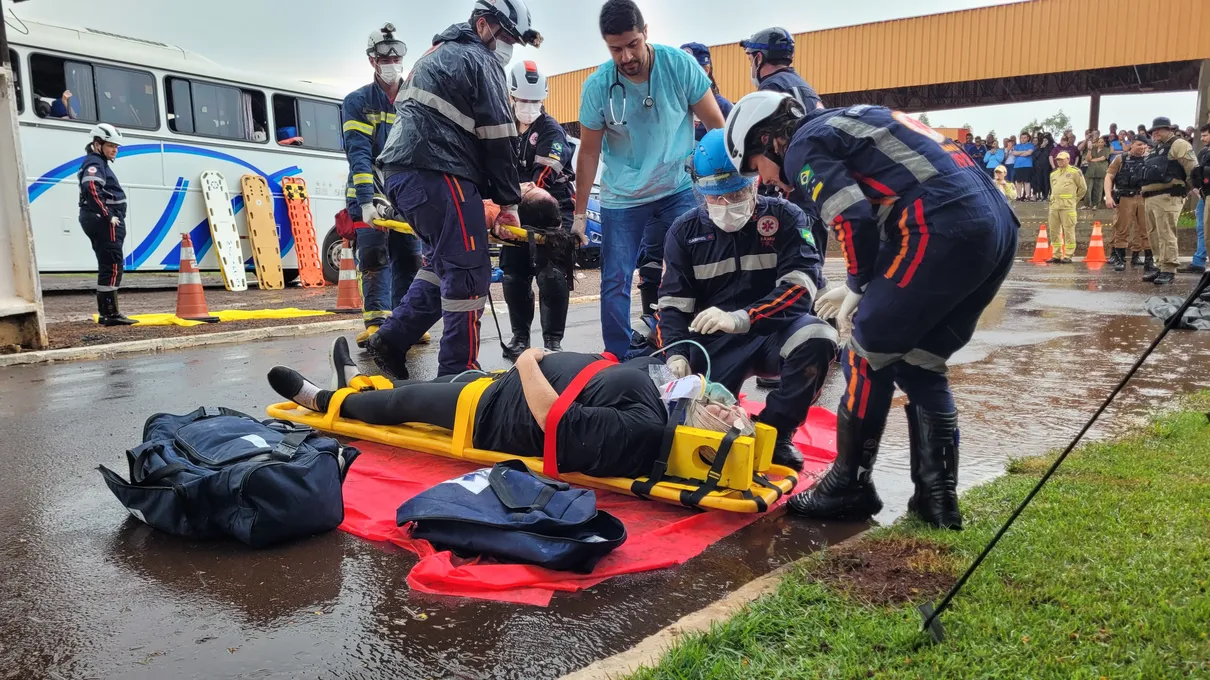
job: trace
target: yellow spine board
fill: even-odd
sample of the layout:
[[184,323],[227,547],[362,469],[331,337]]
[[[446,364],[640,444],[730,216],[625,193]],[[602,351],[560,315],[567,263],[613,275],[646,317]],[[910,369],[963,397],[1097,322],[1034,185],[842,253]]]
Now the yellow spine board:
[[273,210],[273,199],[265,179],[259,175],[247,174],[241,178],[241,190],[244,201],[248,235],[257,274],[258,287],[263,290],[279,290],[284,288],[284,284],[278,235]]
[[[473,448],[473,423],[479,398],[491,383],[491,379],[483,379],[467,385],[460,397],[453,431],[425,424],[410,424],[395,426],[377,426],[338,417],[340,405],[347,396],[363,389],[381,389],[390,384],[378,378],[359,378],[350,387],[335,393],[326,414],[313,412],[286,401],[267,407],[269,416],[305,425],[326,432],[488,466],[507,460],[520,460],[536,473],[543,473],[543,459]],[[756,437],[740,437],[735,440],[716,489],[705,496],[697,506],[702,508],[745,513],[757,512],[772,505],[780,496],[793,490],[797,480],[795,471],[770,464],[776,431],[759,423]],[[687,483],[664,480],[652,488],[649,498],[680,505],[683,493],[697,490],[696,482],[705,480],[711,466],[700,453],[717,451],[724,434],[682,426],[677,429],[668,465],[668,476],[691,481]],[[631,489],[634,479],[593,477],[576,473],[560,474],[564,481],[580,486],[634,495]],[[770,483],[771,488],[755,481],[757,476]]]
[[288,209],[288,213],[295,243],[295,251],[298,262],[299,280],[304,287],[320,287],[325,285],[317,241],[305,181],[298,177],[284,177],[281,181]]

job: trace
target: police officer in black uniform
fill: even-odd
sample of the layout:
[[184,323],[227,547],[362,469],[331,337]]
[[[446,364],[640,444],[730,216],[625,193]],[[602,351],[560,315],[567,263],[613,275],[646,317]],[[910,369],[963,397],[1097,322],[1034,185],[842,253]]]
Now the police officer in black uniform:
[[123,141],[122,135],[112,124],[100,123],[90,130],[92,140],[85,149],[86,154],[78,174],[79,189],[79,223],[90,241],[97,260],[98,273],[96,290],[98,309],[98,323],[105,326],[131,325],[137,322],[119,313],[117,293],[124,269],[123,243],[125,235],[126,195],[110,165]]
[[[499,262],[504,275],[502,286],[514,335],[503,356],[513,362],[530,346],[530,329],[533,318],[534,299],[532,284],[536,276],[539,292],[539,303],[544,347],[551,351],[560,351],[566,323],[570,292],[573,282],[574,250],[551,245],[524,242],[502,248]],[[544,111],[542,103],[548,93],[546,79],[532,60],[513,64],[508,79],[518,130],[517,145],[518,173],[522,182],[531,182],[550,193],[558,202],[562,216],[562,229],[570,231],[574,213],[572,147],[559,123]],[[534,231],[535,225],[522,225]]]

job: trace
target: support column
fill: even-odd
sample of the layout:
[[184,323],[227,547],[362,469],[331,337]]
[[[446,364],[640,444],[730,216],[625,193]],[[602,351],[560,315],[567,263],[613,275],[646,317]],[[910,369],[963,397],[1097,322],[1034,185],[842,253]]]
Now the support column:
[[[1201,61],[1200,73],[1197,88],[1196,114],[1194,128],[1199,129],[1204,125],[1210,122],[1210,59]],[[1200,150],[1201,146],[1200,135],[1195,134],[1194,147]]]
[[1099,119],[1100,115],[1101,95],[1098,93],[1093,93],[1090,97],[1090,106],[1089,123],[1087,127],[1091,129],[1100,129]]

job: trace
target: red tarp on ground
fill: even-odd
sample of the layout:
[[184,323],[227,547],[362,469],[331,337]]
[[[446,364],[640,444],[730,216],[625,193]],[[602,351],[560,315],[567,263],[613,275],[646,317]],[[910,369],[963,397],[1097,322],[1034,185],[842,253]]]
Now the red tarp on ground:
[[[354,443],[363,453],[351,468],[344,484],[345,519],[340,528],[364,539],[390,542],[417,554],[420,559],[408,576],[408,584],[414,591],[546,606],[556,591],[575,592],[617,575],[654,570],[682,564],[719,540],[764,516],[754,513],[703,512],[654,501],[647,501],[621,494],[597,490],[598,509],[610,512],[624,523],[629,537],[625,543],[598,564],[591,574],[561,572],[528,565],[502,564],[486,560],[458,558],[448,551],[438,551],[427,541],[411,539],[396,523],[396,511],[402,503],[430,487],[483,466],[368,442]],[[807,459],[797,490],[803,490],[835,457],[835,414],[815,407],[794,440]],[[764,404],[744,402],[750,411],[757,413]]]

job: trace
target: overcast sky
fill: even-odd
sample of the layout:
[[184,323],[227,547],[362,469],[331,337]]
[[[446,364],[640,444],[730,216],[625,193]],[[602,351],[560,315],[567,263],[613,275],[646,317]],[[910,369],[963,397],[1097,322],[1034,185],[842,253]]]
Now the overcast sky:
[[[409,48],[407,66],[431,44],[432,35],[467,17],[473,0],[391,0],[371,2],[348,0],[213,0],[203,3],[183,3],[164,0],[32,0],[18,5],[4,3],[21,17],[47,22],[82,26],[169,43],[204,55],[221,64],[247,71],[270,69],[286,77],[325,82],[350,90],[369,81],[371,72],[363,53],[368,33],[386,21],[394,23]],[[736,41],[774,23],[796,32],[1000,4],[1006,0],[860,0],[844,2],[821,0],[761,0],[757,3],[728,0],[639,0],[653,41],[675,45],[695,41],[713,45]],[[597,30],[597,13],[604,0],[528,0],[536,27],[546,38],[541,50],[518,49],[517,58],[534,58],[547,73],[559,73],[600,63],[609,57]],[[1074,127],[1082,129],[1088,114],[1088,98],[1078,98],[929,113],[933,126],[958,127],[969,122],[978,132],[995,129],[1001,137],[1034,117],[1041,119],[1061,109],[1072,116]],[[1195,93],[1105,97],[1102,102],[1102,127],[1112,122],[1131,127],[1165,114],[1183,126],[1194,123]],[[1001,49],[1014,49],[1010,40]]]

